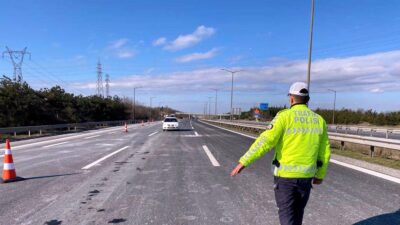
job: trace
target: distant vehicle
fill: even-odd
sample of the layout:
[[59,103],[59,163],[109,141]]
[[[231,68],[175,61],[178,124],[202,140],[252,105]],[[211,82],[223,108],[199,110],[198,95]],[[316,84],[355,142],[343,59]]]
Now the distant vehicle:
[[169,114],[169,117],[176,118],[176,115],[175,114],[171,114],[170,116]]
[[163,131],[170,130],[178,130],[179,128],[179,123],[177,119],[178,118],[172,117],[169,117],[165,118],[162,124],[163,130]]

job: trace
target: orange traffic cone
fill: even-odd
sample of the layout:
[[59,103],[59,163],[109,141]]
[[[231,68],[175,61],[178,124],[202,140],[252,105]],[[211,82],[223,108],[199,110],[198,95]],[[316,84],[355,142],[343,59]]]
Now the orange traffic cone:
[[3,172],[2,183],[12,182],[22,180],[24,179],[16,176],[16,172],[15,167],[13,162],[12,151],[11,153],[10,143],[9,139],[6,139],[6,144],[4,157]]
[[128,127],[126,121],[125,123],[125,130],[126,134],[128,131]]

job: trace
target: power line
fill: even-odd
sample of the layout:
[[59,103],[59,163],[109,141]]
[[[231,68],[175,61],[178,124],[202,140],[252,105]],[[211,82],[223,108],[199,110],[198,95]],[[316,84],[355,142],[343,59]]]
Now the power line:
[[[44,68],[44,67],[39,65],[38,63],[33,60],[31,61],[35,64],[29,64],[31,63],[26,64],[27,68],[31,70],[33,75],[33,73],[39,73],[41,77],[45,77],[48,80],[53,82],[57,85],[61,86],[62,83],[64,87],[65,86],[66,86],[73,91],[83,95],[84,93],[81,91],[72,87],[72,86],[65,81],[61,79],[60,78]],[[43,82],[50,85],[51,86],[55,85],[48,82]]]
[[27,47],[26,47],[21,51],[15,51],[10,49],[6,46],[7,51],[4,51],[2,55],[3,59],[6,52],[7,53],[8,53],[11,60],[13,64],[14,70],[14,81],[22,82],[23,77],[22,74],[22,65],[24,58],[25,54],[28,54],[31,59],[31,53],[30,53],[26,51]]

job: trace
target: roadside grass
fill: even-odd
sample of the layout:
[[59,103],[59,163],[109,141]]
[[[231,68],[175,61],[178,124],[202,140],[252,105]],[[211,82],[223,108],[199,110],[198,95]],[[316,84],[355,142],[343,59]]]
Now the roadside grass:
[[374,157],[372,158],[368,155],[360,152],[349,150],[342,150],[335,148],[331,148],[331,152],[334,154],[343,156],[359,160],[365,161],[371,163],[380,165],[385,166],[391,168],[400,170],[400,160],[397,160],[379,157]]

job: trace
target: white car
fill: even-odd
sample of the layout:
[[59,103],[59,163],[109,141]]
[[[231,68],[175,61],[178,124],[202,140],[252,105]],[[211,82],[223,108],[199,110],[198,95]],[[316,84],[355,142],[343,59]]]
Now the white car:
[[163,131],[168,130],[178,130],[179,128],[179,123],[177,119],[178,118],[172,117],[169,117],[165,118],[162,124],[163,128]]

